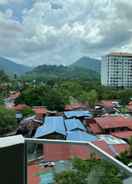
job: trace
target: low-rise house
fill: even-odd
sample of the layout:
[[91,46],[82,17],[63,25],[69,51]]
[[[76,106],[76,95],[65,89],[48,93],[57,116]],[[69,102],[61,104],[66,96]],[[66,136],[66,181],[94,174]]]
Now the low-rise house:
[[65,125],[64,124],[64,120],[62,116],[51,116],[49,117],[45,117],[44,124],[42,126],[38,127],[34,136],[36,138],[40,138],[55,139],[65,139],[66,135]]
[[121,131],[131,130],[132,128],[132,119],[127,118],[122,116],[107,116],[103,117],[95,118],[95,122],[99,128],[100,130],[101,128],[102,133],[104,133],[108,134],[112,132],[116,132]]

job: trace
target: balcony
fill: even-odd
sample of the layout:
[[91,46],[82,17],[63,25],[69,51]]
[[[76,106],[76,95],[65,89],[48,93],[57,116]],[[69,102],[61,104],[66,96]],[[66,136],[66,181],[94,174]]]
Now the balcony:
[[[80,141],[50,140],[44,139],[40,139],[28,138],[24,139],[21,135],[15,136],[4,138],[0,138],[0,151],[1,183],[3,184],[7,184],[11,183],[16,184],[52,184],[56,183],[55,180],[56,176],[65,171],[75,171],[75,168],[73,166],[73,160],[71,159],[79,158],[83,160],[88,160],[88,164],[90,159],[96,160],[98,160],[98,167],[96,167],[97,171],[93,170],[92,173],[87,173],[88,177],[87,178],[85,172],[82,180],[83,181],[85,176],[87,183],[96,183],[100,184],[99,179],[105,172],[104,170],[100,169],[102,164],[101,160],[103,160],[109,165],[114,164],[119,170],[119,174],[123,184],[132,184],[132,169],[126,165],[119,161],[113,157],[108,153],[104,151],[96,145],[91,142]],[[84,166],[86,166],[85,161],[83,161]],[[80,177],[83,173],[80,172]],[[104,175],[103,177],[108,177]]]

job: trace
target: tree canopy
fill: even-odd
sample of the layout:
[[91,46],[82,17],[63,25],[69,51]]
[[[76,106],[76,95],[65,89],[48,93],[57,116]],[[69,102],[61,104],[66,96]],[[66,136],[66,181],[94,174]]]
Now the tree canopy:
[[118,169],[115,166],[108,162],[103,160],[89,159],[91,160],[82,160],[78,158],[76,158],[72,160],[73,169],[60,173],[55,176],[55,180],[56,184],[75,184],[73,183],[80,184],[118,184],[122,184],[122,180],[119,173],[120,173]]
[[15,128],[16,130],[17,124],[15,115],[15,111],[7,109],[3,107],[0,107],[0,133],[1,135],[9,132],[14,130]]

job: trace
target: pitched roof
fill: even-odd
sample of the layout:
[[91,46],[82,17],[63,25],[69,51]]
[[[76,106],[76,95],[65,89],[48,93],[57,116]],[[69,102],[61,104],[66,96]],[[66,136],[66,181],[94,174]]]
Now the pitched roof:
[[95,118],[96,123],[103,129],[115,128],[122,127],[132,127],[132,119],[127,118],[122,116],[113,116],[115,117],[111,116],[105,116],[107,117],[103,117]]
[[122,131],[118,132],[114,132],[110,134],[112,135],[119,138],[128,139],[130,137],[132,137],[132,131]]
[[80,120],[74,118],[72,119],[67,119],[65,120],[65,124],[67,131],[75,130],[78,129],[84,131],[86,130],[84,126],[81,122]]
[[90,123],[89,126],[90,129],[92,133],[97,134],[102,132],[101,128],[97,125],[99,124],[94,123]]
[[37,137],[42,137],[46,135],[53,134],[51,133],[56,133],[64,135],[66,135],[65,127],[64,124],[64,120],[62,116],[52,116],[50,117],[46,117],[45,120],[44,124],[37,129],[34,137],[39,138]]
[[67,118],[81,117],[92,117],[92,116],[91,112],[87,111],[65,111],[64,114]]
[[91,134],[85,133],[87,132],[77,131],[68,131],[67,134],[66,140],[67,138],[67,140],[82,141],[95,141],[97,139],[96,136],[95,136]]

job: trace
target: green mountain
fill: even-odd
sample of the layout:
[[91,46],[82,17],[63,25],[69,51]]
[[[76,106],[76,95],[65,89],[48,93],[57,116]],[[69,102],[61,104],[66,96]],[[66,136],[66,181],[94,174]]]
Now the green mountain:
[[93,72],[92,70],[87,69],[78,67],[74,67],[68,66],[68,67],[61,65],[60,66],[54,65],[42,65],[35,68],[30,72],[27,73],[24,78],[28,79],[29,80],[34,80],[32,79],[40,80],[44,80],[61,79],[71,80],[74,79],[84,79],[93,80],[99,79],[99,74],[97,72]]
[[83,57],[81,58],[71,65],[71,67],[76,67],[83,68],[94,71],[100,74],[101,66],[101,61],[100,60],[88,57]]
[[29,67],[24,65],[18,64],[10,60],[3,57],[0,57],[0,70],[4,70],[6,73],[11,75],[14,74],[21,75],[31,70],[32,68]]

